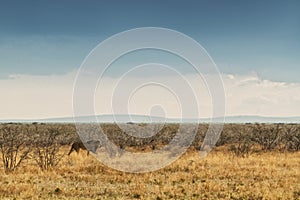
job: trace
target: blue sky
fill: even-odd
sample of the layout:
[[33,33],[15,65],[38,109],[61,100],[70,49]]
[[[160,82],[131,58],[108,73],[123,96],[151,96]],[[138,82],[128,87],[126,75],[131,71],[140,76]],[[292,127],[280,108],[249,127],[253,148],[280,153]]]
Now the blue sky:
[[[33,119],[67,117],[74,115],[74,83],[78,69],[89,52],[101,42],[113,35],[130,29],[142,27],[163,27],[181,32],[193,38],[204,47],[216,63],[221,73],[225,95],[225,108],[227,116],[250,115],[281,117],[299,116],[300,110],[300,0],[279,1],[275,0],[246,0],[242,1],[224,0],[181,1],[171,0],[131,0],[121,1],[109,0],[105,1],[59,0],[48,1],[42,0],[0,0],[0,87],[1,95],[0,112],[0,119]],[[171,89],[184,93],[188,91],[178,81],[180,77],[170,76],[169,71],[154,70],[150,67],[143,71],[139,70],[127,76],[124,82],[117,82],[120,76],[136,65],[156,62],[169,65],[179,71],[193,86],[194,93],[198,103],[199,117],[211,117],[213,100],[204,83],[184,60],[164,51],[147,50],[128,53],[112,64],[103,79],[103,88],[97,86],[95,93],[95,112],[90,114],[115,114],[112,104],[117,98],[117,107],[128,109],[128,113],[146,115],[157,105],[161,105],[168,118],[180,118],[182,111],[177,101],[162,84],[161,88],[151,87],[131,87],[133,83],[143,83],[147,80],[157,83],[171,83]],[[206,72],[201,72],[206,82],[214,83],[216,77]],[[181,103],[188,106],[188,114],[198,108],[190,104],[192,97]],[[90,89],[84,81],[84,92]],[[114,98],[118,90],[122,96]],[[126,102],[128,106],[119,106]],[[133,94],[129,89],[135,88]],[[126,98],[132,93],[132,98]],[[85,101],[86,96],[81,95]],[[114,87],[119,83],[120,87]],[[89,101],[86,105],[92,105]]]
[[241,74],[256,73],[264,79],[287,82],[299,82],[300,66],[300,1],[277,1],[273,0],[253,1],[135,1],[36,1],[30,0],[26,1],[2,0],[0,4],[0,78],[6,78],[12,74],[48,75],[53,74],[64,74],[77,69],[90,50],[103,40],[116,33],[138,27],[153,26],[169,28],[185,33],[193,38],[203,45],[218,65],[219,69],[223,73]]

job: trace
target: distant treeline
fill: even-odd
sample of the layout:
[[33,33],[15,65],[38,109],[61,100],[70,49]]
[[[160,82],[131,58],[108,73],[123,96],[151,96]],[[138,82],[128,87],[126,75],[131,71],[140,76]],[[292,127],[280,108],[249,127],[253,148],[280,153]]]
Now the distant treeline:
[[[29,124],[13,123],[0,124],[0,155],[6,172],[10,172],[17,168],[25,159],[32,159],[44,170],[51,168],[57,165],[61,159],[66,153],[60,151],[61,147],[80,140],[74,124],[56,124],[34,123]],[[298,151],[300,150],[300,124],[225,124],[222,132],[216,146],[223,146],[237,156],[241,156],[245,157],[251,153],[259,151]],[[81,135],[82,138],[93,138],[97,139],[97,134],[101,129],[108,139],[118,146],[123,149],[129,148],[139,151],[145,151],[157,149],[169,143],[175,136],[181,124],[137,124],[130,123],[122,124],[120,128],[117,124],[81,124],[80,127],[86,135]],[[190,147],[199,150],[201,146],[209,126],[208,124],[200,124],[196,135]],[[183,133],[189,133],[194,130],[189,124],[184,124]]]

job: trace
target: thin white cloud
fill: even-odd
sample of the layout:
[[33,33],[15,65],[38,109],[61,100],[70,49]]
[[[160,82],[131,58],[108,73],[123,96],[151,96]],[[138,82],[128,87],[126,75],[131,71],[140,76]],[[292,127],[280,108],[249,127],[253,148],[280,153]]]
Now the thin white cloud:
[[[72,116],[72,99],[73,85],[76,73],[74,72],[64,75],[42,76],[20,75],[13,75],[8,79],[0,80],[0,119],[33,119]],[[267,80],[263,80],[254,74],[242,75],[222,74],[226,97],[226,115],[250,115],[273,116],[300,116],[300,83],[293,83],[275,82]],[[184,99],[179,104],[175,96],[165,88],[151,85],[138,90],[132,95],[131,100],[125,99],[129,112],[137,114],[143,114],[160,113],[169,117],[180,117],[181,113],[181,105],[189,105],[189,100]],[[122,101],[122,95],[126,96],[125,88],[129,87],[133,83],[146,82],[146,78],[131,77],[124,82],[115,91],[113,86],[117,79],[110,78],[104,78],[102,82],[103,86],[96,93],[96,102],[95,107],[97,113],[109,114],[113,112],[111,106],[111,99],[118,97]],[[198,108],[200,111],[199,117],[205,117],[210,116],[211,112],[211,100],[208,92],[205,88],[204,82],[195,75],[185,75],[190,82],[199,83],[197,87],[193,88],[200,103]],[[184,91],[187,89],[174,77],[161,77],[157,76],[156,81],[164,80],[175,85],[174,91]],[[116,100],[114,106],[121,106],[119,110],[124,111],[123,105]],[[192,107],[186,110],[192,112],[194,108]],[[205,78],[216,78],[212,76],[205,76]],[[158,109],[159,104],[163,110]],[[116,96],[111,96],[115,93]]]
[[0,106],[0,119],[27,119],[44,118],[60,116],[69,116],[72,111],[72,92],[74,73],[72,73],[62,76],[52,75],[54,76],[42,76],[20,75],[13,75],[10,79],[0,80],[1,101]]
[[251,115],[274,116],[295,116],[300,115],[300,83],[294,83],[274,82],[267,80],[261,80],[258,76],[254,75],[243,76],[233,75],[228,76],[224,76],[224,85],[226,86],[227,104],[227,115]]

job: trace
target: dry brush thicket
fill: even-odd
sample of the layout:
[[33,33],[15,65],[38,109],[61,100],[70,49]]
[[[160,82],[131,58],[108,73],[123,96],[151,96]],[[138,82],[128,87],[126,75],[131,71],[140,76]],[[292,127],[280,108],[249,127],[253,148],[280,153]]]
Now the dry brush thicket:
[[[17,169],[25,160],[32,159],[42,170],[46,170],[55,167],[67,153],[60,150],[64,146],[71,145],[74,141],[79,141],[75,126],[70,124],[41,124],[37,123],[27,124],[22,124],[11,123],[7,124],[0,124],[0,151],[4,169],[7,174]],[[278,151],[282,152],[287,151],[295,152],[300,150],[300,124],[226,124],[216,145],[217,146],[223,146],[230,152],[237,156],[245,157],[252,153],[259,152]],[[122,129],[116,124],[101,124],[101,127],[108,139],[112,141],[122,149],[130,151],[150,151],[161,147],[169,143],[175,136],[179,128],[179,124],[168,124],[164,125],[158,124],[137,124],[133,125],[129,124],[122,124]],[[209,124],[200,124],[192,144],[191,148],[199,150],[203,141]],[[81,138],[97,138],[97,134],[100,128],[98,124],[83,124],[79,127],[87,134]],[[193,131],[188,124],[184,124],[184,129],[186,133]],[[148,137],[139,138],[134,136],[141,133]],[[150,135],[157,132],[158,134]]]

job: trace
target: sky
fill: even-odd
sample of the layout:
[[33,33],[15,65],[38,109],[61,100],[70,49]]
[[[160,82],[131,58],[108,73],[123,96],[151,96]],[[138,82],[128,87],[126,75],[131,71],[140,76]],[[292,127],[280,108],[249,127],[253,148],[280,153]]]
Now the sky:
[[[223,78],[226,96],[226,115],[300,116],[300,78],[300,2],[296,0],[282,1],[271,0],[255,1],[223,1],[219,0],[201,1],[173,1],[169,0],[161,1],[81,1],[77,0],[47,1],[27,0],[29,1],[0,0],[0,89],[1,93],[0,112],[0,119],[14,119],[18,118],[27,119],[72,116],[72,92],[76,73],[85,58],[94,47],[104,40],[115,34],[134,28],[145,27],[163,27],[181,32],[191,37],[203,46],[216,63]],[[140,104],[140,109],[134,108],[136,114],[143,114],[147,113]],[[110,113],[106,106],[102,106],[97,113]],[[208,108],[203,108],[203,117],[209,115]],[[179,114],[171,113],[167,117],[175,117]],[[141,61],[148,61],[144,56],[140,56]],[[189,72],[188,68],[182,68],[183,72]],[[131,61],[137,60],[136,56]],[[114,78],[112,74],[107,75]],[[152,88],[154,94],[156,90]]]

